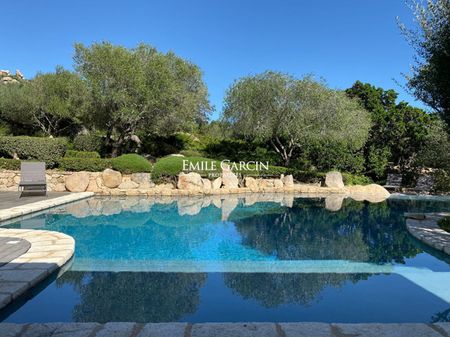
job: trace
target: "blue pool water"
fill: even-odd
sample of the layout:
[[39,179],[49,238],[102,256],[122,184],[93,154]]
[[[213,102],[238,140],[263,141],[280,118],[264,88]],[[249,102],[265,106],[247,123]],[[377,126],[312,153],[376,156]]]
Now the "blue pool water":
[[36,228],[60,231],[73,236],[76,241],[75,257],[64,273],[42,284],[28,297],[3,310],[0,318],[7,322],[90,321],[128,321],[151,322],[180,321],[312,321],[339,322],[428,322],[450,320],[450,258],[422,245],[409,235],[405,227],[404,212],[450,211],[450,199],[430,197],[394,197],[377,204],[332,198],[296,198],[280,195],[254,195],[240,198],[234,196],[183,198],[96,197],[55,208],[5,225],[12,228]]

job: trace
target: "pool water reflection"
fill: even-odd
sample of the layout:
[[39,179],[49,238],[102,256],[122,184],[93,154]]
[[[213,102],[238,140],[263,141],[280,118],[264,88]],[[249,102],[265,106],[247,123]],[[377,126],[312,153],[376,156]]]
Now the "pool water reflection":
[[449,320],[448,285],[444,283],[450,273],[449,258],[420,244],[406,232],[403,212],[450,211],[450,199],[428,198],[392,198],[378,204],[348,200],[333,200],[321,198],[296,198],[281,195],[240,197],[179,198],[94,198],[56,208],[30,218],[10,223],[7,227],[58,230],[76,238],[76,255],[68,271],[35,292],[35,296],[26,302],[19,303],[4,310],[1,317],[8,322],[70,321],[85,322],[127,321],[150,322],[181,321],[314,321],[337,322],[427,322]]

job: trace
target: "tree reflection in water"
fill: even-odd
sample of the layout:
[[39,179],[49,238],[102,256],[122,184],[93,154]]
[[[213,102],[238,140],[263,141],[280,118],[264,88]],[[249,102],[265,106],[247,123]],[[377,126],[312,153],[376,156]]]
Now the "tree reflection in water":
[[141,273],[123,272],[119,273],[99,272],[88,273],[68,271],[56,283],[62,285],[68,283],[72,284],[80,297],[80,302],[75,305],[73,312],[73,321],[82,322],[133,321],[140,322],[156,322],[177,321],[184,315],[195,312],[198,307],[200,298],[199,291],[206,279],[206,274],[192,273]]

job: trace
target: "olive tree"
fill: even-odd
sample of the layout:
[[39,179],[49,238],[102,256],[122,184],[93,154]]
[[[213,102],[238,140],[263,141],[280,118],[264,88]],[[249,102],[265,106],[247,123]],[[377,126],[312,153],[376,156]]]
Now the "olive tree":
[[327,88],[324,84],[309,77],[298,79],[288,75],[276,72],[266,72],[258,75],[245,77],[236,81],[228,90],[226,94],[223,116],[224,122],[230,126],[236,136],[270,142],[274,149],[282,159],[285,165],[289,165],[295,149],[301,149],[302,145],[318,142],[333,142],[354,148],[361,148],[367,139],[370,123],[369,115],[359,104],[356,100],[350,99],[342,92]]
[[399,24],[402,32],[415,51],[415,63],[412,67],[412,75],[406,75],[407,82],[407,86],[415,96],[441,115],[448,125],[450,125],[450,0],[430,0],[424,1],[410,0],[406,0],[406,4],[410,7],[414,15],[417,26],[410,28],[400,22]]
[[18,83],[0,86],[0,118],[13,127],[26,128],[31,129],[32,132],[40,132],[47,136],[60,136],[73,135],[81,126],[81,120],[87,108],[86,87],[84,83],[79,76],[71,72],[60,67],[57,67],[55,72],[51,73],[39,73],[31,80]]
[[92,103],[91,113],[85,116],[85,121],[88,126],[105,132],[107,141],[113,156],[120,154],[127,142],[135,140],[138,132],[146,134],[165,134],[188,129],[197,123],[206,120],[207,115],[211,109],[208,100],[207,89],[202,79],[202,73],[197,66],[176,56],[170,52],[166,54],[158,52],[155,48],[142,44],[132,50],[105,42],[94,44],[88,47],[81,44],[75,46],[75,62],[77,71],[87,83]]

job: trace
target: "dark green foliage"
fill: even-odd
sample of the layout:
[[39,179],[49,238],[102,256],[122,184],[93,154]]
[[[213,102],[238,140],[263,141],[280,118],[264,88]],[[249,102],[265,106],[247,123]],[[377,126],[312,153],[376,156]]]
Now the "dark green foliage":
[[112,168],[123,173],[128,173],[126,174],[134,173],[151,172],[152,167],[149,161],[143,157],[139,155],[135,154],[124,154],[111,160]]
[[345,185],[367,185],[373,183],[373,182],[370,178],[363,175],[358,175],[347,173],[342,173],[343,179]]
[[92,151],[81,151],[71,150],[67,150],[65,154],[65,157],[68,158],[100,158],[100,156],[98,152]]
[[361,150],[355,150],[345,144],[333,142],[320,142],[315,144],[306,144],[303,148],[303,154],[291,165],[295,168],[303,170],[310,170],[312,166],[316,171],[326,172],[332,170],[345,171],[355,173],[359,173],[364,171],[364,158]]
[[181,138],[176,135],[172,135],[168,136],[152,136],[142,137],[142,141],[141,152],[149,154],[155,157],[163,157],[169,155],[169,154],[180,153],[181,150],[187,149],[187,144]]
[[20,160],[11,159],[7,158],[0,158],[0,169],[9,170],[19,170],[20,168]]
[[437,170],[437,171],[433,173],[434,181],[433,192],[438,193],[449,193],[450,191],[450,175],[447,171],[443,170]]
[[65,138],[55,138],[33,137],[19,136],[21,137],[0,137],[0,155],[5,155],[11,157],[16,155],[22,160],[36,160],[45,162],[47,167],[50,168],[55,166],[63,156],[66,150],[67,142]]
[[347,96],[358,98],[365,109],[370,112],[370,116],[372,121],[372,125],[369,136],[364,148],[364,153],[366,172],[374,178],[380,179],[385,176],[389,161],[395,166],[399,165],[403,170],[410,167],[415,154],[419,151],[428,131],[428,126],[431,122],[431,118],[425,111],[411,106],[404,102],[396,103],[398,95],[394,90],[386,90],[373,86],[368,83],[364,83],[357,81],[352,87],[346,90]]
[[426,5],[412,0],[407,0],[413,10],[417,26],[412,29],[408,29],[405,25],[400,24],[401,29],[408,41],[413,47],[416,53],[415,58],[415,63],[412,68],[412,75],[405,76],[408,81],[407,86],[418,99],[421,100],[439,114],[450,126],[450,9],[450,1],[446,0],[440,0],[426,1]]
[[80,134],[75,137],[73,141],[73,146],[75,150],[82,151],[95,151],[99,153],[103,153],[103,141],[102,137],[97,135],[91,134]]
[[93,158],[89,158],[63,157],[59,162],[59,169],[66,171],[86,171],[97,172],[102,171],[107,168],[112,168],[111,159]]
[[181,150],[183,151],[178,152],[186,157],[201,157],[204,155],[200,152],[195,150]]
[[324,181],[325,177],[325,173],[318,172],[314,171],[290,170],[287,170],[286,174],[292,174],[294,179],[299,182],[304,183],[311,183],[316,184],[320,183],[320,184]]
[[227,139],[213,140],[205,145],[204,152],[211,157],[221,159],[227,159],[234,162],[245,161],[259,161],[264,162],[268,161],[272,165],[277,165],[281,163],[279,156],[270,148],[270,144],[261,143],[228,138]]
[[445,217],[441,219],[438,222],[439,227],[444,230],[450,233],[450,217]]

